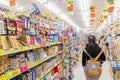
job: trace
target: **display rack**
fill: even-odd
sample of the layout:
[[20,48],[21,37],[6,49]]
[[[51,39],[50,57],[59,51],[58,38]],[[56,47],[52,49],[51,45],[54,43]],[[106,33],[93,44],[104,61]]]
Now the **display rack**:
[[[37,66],[50,59],[57,55],[61,54],[62,52],[63,51],[59,51],[57,54],[49,56],[44,59],[36,61],[35,63],[30,65],[31,66],[27,66],[21,69],[24,69],[22,70],[20,69],[14,70],[2,75],[1,77],[0,75],[0,79],[4,80],[8,80],[13,78],[18,75],[23,73],[35,67],[36,66]],[[52,70],[52,68],[50,69],[44,73],[46,73],[46,74]],[[57,62],[55,66],[58,65],[61,61],[59,61],[58,64]],[[44,74],[41,78],[46,75]],[[54,43],[53,45],[55,45]]]
[[48,73],[56,66],[62,62],[62,60],[58,62],[53,66],[53,67],[44,72],[44,74],[43,74],[38,78],[35,80],[40,80],[41,79]]
[[36,49],[45,47],[50,46],[61,44],[61,42],[53,42],[51,43],[47,43],[44,45],[35,45],[25,46],[17,48],[12,48],[4,50],[5,49],[0,49],[0,56],[6,55],[13,54],[26,51]]

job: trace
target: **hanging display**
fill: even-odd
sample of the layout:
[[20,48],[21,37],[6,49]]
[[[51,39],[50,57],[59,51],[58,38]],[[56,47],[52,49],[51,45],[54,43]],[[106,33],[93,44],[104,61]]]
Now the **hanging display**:
[[113,13],[114,9],[114,0],[107,0],[108,10],[109,14]]
[[70,13],[74,13],[74,0],[67,0],[67,12]]
[[90,20],[90,25],[93,26],[95,22],[96,12],[96,6],[94,5],[95,6],[91,6],[90,15],[91,19]]
[[16,0],[9,0],[9,4],[11,8],[12,7],[16,6]]

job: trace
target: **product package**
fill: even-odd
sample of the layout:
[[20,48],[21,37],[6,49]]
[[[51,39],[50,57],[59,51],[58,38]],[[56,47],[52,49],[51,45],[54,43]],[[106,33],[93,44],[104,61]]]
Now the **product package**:
[[9,49],[9,46],[8,41],[6,36],[0,36],[0,49]]
[[8,38],[10,43],[10,47],[13,48],[17,48],[22,46],[20,42],[18,42],[17,38],[14,36],[9,36]]
[[7,20],[7,25],[8,35],[16,35],[16,21],[11,20]]
[[30,36],[20,36],[20,41],[21,41],[28,45],[32,45],[31,44]]
[[16,34],[18,35],[22,35],[22,22],[19,21],[15,24],[17,24],[16,27]]

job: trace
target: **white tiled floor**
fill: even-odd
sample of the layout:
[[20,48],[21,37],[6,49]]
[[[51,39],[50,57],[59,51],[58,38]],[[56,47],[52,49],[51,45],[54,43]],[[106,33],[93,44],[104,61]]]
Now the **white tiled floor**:
[[[113,79],[110,73],[109,72],[109,65],[110,67],[109,61],[106,61],[103,65],[103,72],[100,78],[100,80],[113,80]],[[84,73],[83,68],[81,64],[79,64],[74,70],[73,72],[75,77],[74,80],[86,80]],[[80,63],[81,63],[81,62],[80,61]]]

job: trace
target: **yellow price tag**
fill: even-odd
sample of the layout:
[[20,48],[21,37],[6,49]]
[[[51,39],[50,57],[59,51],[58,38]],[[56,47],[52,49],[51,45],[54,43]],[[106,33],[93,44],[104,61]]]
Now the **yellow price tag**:
[[7,80],[11,79],[13,77],[11,72],[7,74],[6,73],[5,77]]
[[2,49],[0,49],[0,55],[4,55],[4,50]]
[[41,45],[37,45],[37,48],[41,47],[39,46]]
[[49,43],[47,41],[46,46],[49,46]]
[[32,49],[32,45],[28,46],[31,48],[29,49]]
[[22,49],[23,51],[26,50],[25,46],[23,46]]
[[0,80],[7,80],[4,76],[0,76]]
[[10,53],[14,53],[14,48],[10,48]]
[[3,16],[4,18],[8,18],[8,15],[4,14]]
[[25,46],[25,49],[28,50],[29,50],[28,46]]
[[11,16],[9,16],[9,19],[13,19],[13,17]]
[[18,49],[19,52],[23,50],[22,49],[20,46]]
[[19,69],[12,72],[12,76],[16,76],[16,75],[20,74],[20,70]]
[[42,59],[41,58],[41,62],[44,62],[46,60]]
[[33,45],[33,48],[36,48],[36,45]]
[[37,77],[36,80],[39,80]]
[[40,63],[39,59],[37,62],[36,60],[36,65],[40,64]]

